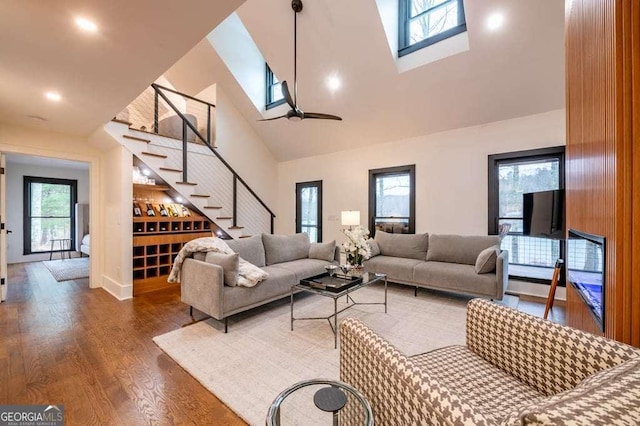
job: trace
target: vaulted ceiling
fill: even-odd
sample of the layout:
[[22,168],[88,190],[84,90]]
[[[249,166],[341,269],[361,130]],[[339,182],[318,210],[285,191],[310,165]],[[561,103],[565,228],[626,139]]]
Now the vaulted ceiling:
[[[336,114],[344,117],[342,123],[318,120],[257,122],[262,116],[250,102],[212,46],[203,40],[165,75],[178,87],[197,92],[212,83],[218,83],[230,96],[278,159],[282,161],[406,138],[564,108],[564,1],[497,0],[465,1],[470,50],[402,73],[398,71],[387,41],[376,3],[370,0],[307,0],[298,19],[298,102],[303,110]],[[236,11],[272,69],[281,80],[293,81],[293,13],[288,0],[248,0]],[[485,20],[496,10],[504,14],[506,24],[498,31],[488,31]],[[332,94],[325,86],[325,78],[334,72],[343,80],[342,89]],[[283,106],[265,116],[279,115],[289,108]]]
[[[293,15],[289,0],[232,0],[221,2],[194,0],[187,3],[164,0],[125,1],[75,0],[56,1],[24,0],[3,3],[0,24],[0,121],[86,136],[117,113],[163,72],[179,90],[194,94],[216,82],[280,161],[321,154],[564,108],[564,1],[498,0],[464,1],[470,50],[402,73],[397,70],[374,0],[307,0],[298,19],[298,102],[304,110],[342,115],[342,123],[315,120],[256,122],[264,116],[254,106],[205,36],[232,12],[236,11],[265,58],[280,79],[293,80]],[[79,34],[72,21],[75,15],[87,15],[96,20],[101,30],[92,36]],[[502,30],[490,33],[484,25],[489,13],[500,10],[506,18]],[[330,72],[341,76],[343,89],[331,94],[323,83]],[[45,90],[59,90],[64,98],[55,105],[42,98]],[[265,114],[277,115],[287,111],[285,105]],[[46,123],[28,116],[46,117]]]

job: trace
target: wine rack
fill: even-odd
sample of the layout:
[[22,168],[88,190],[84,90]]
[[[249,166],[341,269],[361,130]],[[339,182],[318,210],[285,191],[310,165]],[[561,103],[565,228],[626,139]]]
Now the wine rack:
[[[143,216],[133,216],[133,251],[132,255],[133,269],[133,296],[170,287],[175,287],[176,284],[167,282],[175,258],[186,242],[194,239],[209,236],[212,232],[212,225],[207,218],[203,217],[192,211],[189,217],[161,216],[156,212],[156,216],[149,216],[144,213],[146,209],[142,206]],[[150,196],[159,199],[167,196],[162,186],[155,190],[143,188],[149,192],[154,191]],[[134,185],[134,191],[143,192],[139,185]]]

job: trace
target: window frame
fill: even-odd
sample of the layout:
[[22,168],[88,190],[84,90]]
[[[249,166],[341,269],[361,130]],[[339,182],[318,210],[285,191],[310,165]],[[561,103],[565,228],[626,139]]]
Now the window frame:
[[323,240],[322,232],[323,226],[322,227],[323,219],[322,215],[323,205],[323,199],[322,180],[302,182],[296,183],[296,220],[295,218],[296,225],[296,233],[301,233],[303,225],[301,222],[302,212],[302,203],[300,197],[301,189],[312,187],[316,187],[318,191],[317,216],[317,242],[322,242]]
[[[31,251],[31,239],[32,235],[31,222],[33,218],[31,215],[31,184],[36,183],[65,185],[70,186],[70,204],[69,208],[70,214],[70,230],[71,248],[75,248],[75,226],[76,222],[75,211],[75,205],[77,202],[77,180],[72,179],[52,178],[29,176],[24,176],[23,181],[23,209],[24,214],[23,229],[23,255],[46,253],[50,250],[36,251]],[[37,216],[42,218],[45,216]]]
[[464,4],[463,0],[449,0],[422,12],[414,18],[454,2],[458,2],[458,25],[435,35],[410,45],[410,28],[412,17],[410,16],[411,6],[411,0],[398,0],[399,5],[398,22],[398,57],[404,56],[459,34],[467,31],[466,20],[464,10]]
[[[565,157],[566,147],[563,145],[558,146],[488,155],[488,235],[498,235],[498,226],[500,219],[518,219],[516,218],[499,218],[499,167],[501,163],[506,163],[529,162],[548,159],[557,159],[559,162],[559,189],[565,189]],[[518,276],[510,274],[509,276],[524,281],[550,285],[549,280],[522,276]],[[560,240],[559,250],[560,258],[565,258],[565,244]],[[522,235],[518,232],[510,232],[507,234],[516,235]]]
[[381,175],[396,175],[405,173],[409,174],[410,189],[409,200],[409,222],[408,226],[409,230],[408,234],[415,234],[415,164],[411,165],[397,166],[392,167],[373,169],[369,169],[369,209],[368,213],[369,219],[369,226],[370,236],[374,237],[376,232],[375,223],[377,217],[376,214],[376,178]]
[[265,80],[266,95],[265,102],[265,109],[270,109],[286,103],[286,101],[284,97],[281,99],[273,101],[272,96],[272,87],[278,83],[274,83],[274,79],[275,75],[266,62],[265,64],[265,71],[266,69]]

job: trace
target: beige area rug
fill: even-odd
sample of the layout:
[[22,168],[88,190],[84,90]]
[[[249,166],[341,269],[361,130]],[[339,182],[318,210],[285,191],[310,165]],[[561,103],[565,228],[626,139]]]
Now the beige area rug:
[[[333,334],[326,320],[298,321],[294,322],[294,331],[290,331],[290,305],[287,299],[230,318],[229,333],[224,334],[222,325],[214,320],[207,320],[154,338],[155,343],[188,372],[251,425],[263,425],[270,404],[281,391],[299,381],[315,378],[339,379],[339,349],[334,349]],[[448,345],[465,343],[466,299],[421,290],[415,298],[412,287],[390,285],[388,296],[388,314],[382,305],[362,305],[353,307],[339,315],[339,320],[349,316],[359,318],[405,353],[412,355]],[[286,400],[282,407],[283,424],[316,424],[324,414],[313,406],[313,393],[319,389],[309,387]],[[307,294],[297,294],[295,304],[295,316],[326,316],[333,312],[333,300],[322,296]],[[373,302],[383,300],[383,285],[374,285],[357,291],[352,295],[357,302]],[[512,306],[517,304],[517,298],[509,297]],[[331,423],[330,413],[327,422]]]
[[79,279],[89,277],[89,257],[83,257],[79,258],[65,259],[60,260],[44,261],[42,262],[58,282]]

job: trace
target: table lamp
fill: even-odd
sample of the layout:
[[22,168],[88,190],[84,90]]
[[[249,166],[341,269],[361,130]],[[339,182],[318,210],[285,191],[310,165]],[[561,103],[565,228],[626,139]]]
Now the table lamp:
[[360,225],[360,211],[341,211],[341,222],[342,226],[348,226],[351,231],[352,226],[356,226]]

